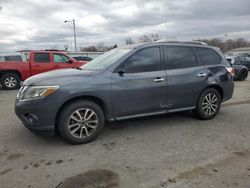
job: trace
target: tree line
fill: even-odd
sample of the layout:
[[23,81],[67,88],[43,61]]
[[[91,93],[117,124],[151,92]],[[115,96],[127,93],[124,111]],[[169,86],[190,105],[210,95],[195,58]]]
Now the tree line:
[[214,38],[210,39],[200,39],[196,41],[199,41],[204,42],[208,44],[209,45],[218,47],[224,52],[230,51],[230,50],[243,47],[250,47],[250,41],[247,40],[243,38],[239,38],[231,39],[224,40],[220,38]]
[[[250,47],[250,41],[243,38],[225,39],[227,40],[220,38],[213,38],[209,39],[198,39],[193,41],[199,41],[207,43],[209,45],[218,47],[224,52],[226,52],[233,49],[243,47]],[[124,39],[124,43],[125,45],[129,45],[137,43],[149,42],[158,41],[162,39],[162,38],[159,34],[155,33],[154,33],[146,35],[146,34],[134,39],[132,37],[128,37]],[[104,43],[98,43],[98,44],[85,47],[81,47],[80,50],[82,51],[101,52],[105,52],[110,50],[111,49],[118,47],[117,44],[111,45],[107,45]]]

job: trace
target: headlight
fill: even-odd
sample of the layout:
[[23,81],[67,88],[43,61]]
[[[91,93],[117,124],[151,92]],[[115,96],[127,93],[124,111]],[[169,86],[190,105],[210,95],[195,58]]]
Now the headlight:
[[28,88],[23,97],[21,98],[24,99],[34,98],[41,97],[45,97],[55,92],[59,87],[60,86],[33,86],[29,88]]

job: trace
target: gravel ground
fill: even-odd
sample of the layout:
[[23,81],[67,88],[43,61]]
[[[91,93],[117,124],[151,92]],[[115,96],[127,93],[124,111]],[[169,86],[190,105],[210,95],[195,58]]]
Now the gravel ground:
[[73,146],[66,143],[58,137],[43,138],[33,134],[23,126],[14,113],[14,102],[17,91],[5,91],[0,89],[0,187],[42,187],[66,187],[111,188],[136,187],[149,188],[172,187],[188,188],[225,187],[250,187],[250,118],[249,114],[250,106],[250,79],[243,82],[235,82],[235,91],[233,99],[223,104],[220,114],[214,119],[207,121],[196,120],[189,112],[170,114],[107,124],[104,131],[94,142],[83,145]]

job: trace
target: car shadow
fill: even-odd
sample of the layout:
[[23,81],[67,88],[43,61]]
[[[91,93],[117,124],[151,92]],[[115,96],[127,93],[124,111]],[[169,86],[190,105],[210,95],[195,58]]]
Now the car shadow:
[[178,117],[189,118],[187,117],[192,117],[192,113],[190,111],[186,111],[184,112],[179,112],[166,114],[158,115],[143,117],[136,118],[125,120],[117,121],[113,122],[109,122],[106,124],[106,128],[112,130],[128,129],[132,127],[145,126],[154,126],[163,121],[170,120],[168,119],[173,119]]
[[[189,110],[184,112],[173,113],[167,114],[159,115],[137,118],[113,122],[107,122],[102,133],[93,141],[87,144],[101,144],[110,142],[118,137],[125,137],[129,136],[132,131],[134,135],[135,134],[140,134],[142,130],[146,131],[150,131],[153,129],[157,129],[162,130],[162,127],[167,128],[175,126],[183,126],[187,120],[187,123],[196,119]],[[63,147],[68,147],[70,144],[60,138],[59,134],[57,133],[52,137],[46,137],[40,136],[30,132],[29,130],[22,130],[26,128],[23,127],[23,129],[16,132],[19,136],[16,135],[19,141],[23,143],[24,145],[32,147],[34,145],[39,145],[42,147],[52,146]],[[32,140],[32,142],[29,141]]]

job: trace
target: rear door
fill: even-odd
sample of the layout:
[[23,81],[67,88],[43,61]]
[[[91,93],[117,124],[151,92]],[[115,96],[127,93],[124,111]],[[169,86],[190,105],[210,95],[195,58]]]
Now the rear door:
[[54,65],[51,60],[52,58],[50,53],[48,52],[34,52],[34,54],[30,57],[31,67],[31,75],[35,75],[41,73],[52,70],[54,69]]
[[239,56],[234,59],[239,62],[239,64],[246,66],[250,71],[250,55],[241,55],[243,56]]
[[206,85],[206,81],[208,73],[208,71],[206,67],[200,65],[197,57],[192,47],[174,46],[167,46],[165,49],[165,62],[167,74],[167,109],[172,110],[183,108],[187,108],[195,106],[200,93]]
[[[140,114],[157,113],[165,110],[166,98],[165,94],[166,88],[166,73],[162,65],[161,51],[160,47],[149,47],[138,51],[133,54],[123,62],[121,66],[113,73],[112,78],[112,98],[113,108],[115,115],[117,119],[128,116],[136,116]],[[122,74],[118,74],[121,69],[124,73]]]

